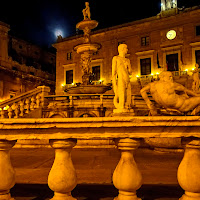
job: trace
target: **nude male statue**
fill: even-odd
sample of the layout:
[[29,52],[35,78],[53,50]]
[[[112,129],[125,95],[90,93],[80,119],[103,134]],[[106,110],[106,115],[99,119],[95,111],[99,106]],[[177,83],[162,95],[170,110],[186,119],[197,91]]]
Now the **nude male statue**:
[[91,20],[91,15],[90,11],[89,2],[85,2],[85,6],[87,6],[81,11],[83,12],[84,20]]
[[114,100],[114,104],[116,108],[114,111],[114,112],[119,113],[128,112],[129,107],[130,109],[131,101],[131,87],[129,75],[131,75],[132,71],[130,61],[129,59],[125,57],[128,51],[127,45],[125,44],[120,44],[118,47],[119,56],[114,56],[112,60],[112,80],[113,88],[115,95]]
[[[183,86],[182,85],[175,82],[173,82],[173,77],[171,72],[169,71],[164,71],[159,75],[160,79],[161,80],[150,83],[140,90],[141,94],[147,105],[150,110],[151,115],[155,116],[156,114],[157,116],[157,110],[149,99],[147,93],[148,92],[150,92],[154,100],[161,106],[167,109],[174,109],[180,112],[187,112],[191,110],[193,110],[191,114],[192,115],[196,115],[198,111],[199,113],[200,98],[197,94],[192,91],[187,89]],[[183,92],[183,95],[177,94],[176,91]],[[189,95],[193,97],[191,97],[187,96]]]
[[199,66],[197,62],[195,65],[195,68],[193,72],[193,83],[192,88],[194,92],[198,92],[199,91],[200,81],[199,77],[199,73],[200,69],[199,71]]

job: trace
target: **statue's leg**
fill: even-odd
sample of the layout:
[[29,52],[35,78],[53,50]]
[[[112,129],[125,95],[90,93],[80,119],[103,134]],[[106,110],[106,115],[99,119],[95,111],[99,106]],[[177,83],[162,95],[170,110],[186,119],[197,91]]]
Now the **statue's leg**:
[[131,104],[131,86],[130,81],[127,86],[126,95],[125,100],[126,98],[126,104],[127,108],[130,108]]
[[192,97],[190,98],[185,100],[185,101],[181,107],[181,108],[178,109],[182,112],[186,112],[194,109],[199,105],[200,105],[200,97]]
[[119,79],[118,85],[118,89],[119,103],[119,107],[120,109],[124,109],[125,103],[125,85],[124,81],[120,80]]

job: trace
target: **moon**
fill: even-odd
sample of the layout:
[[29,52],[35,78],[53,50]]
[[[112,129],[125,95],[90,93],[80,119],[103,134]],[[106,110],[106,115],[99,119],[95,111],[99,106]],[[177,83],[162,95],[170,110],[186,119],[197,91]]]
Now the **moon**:
[[54,33],[56,37],[61,35],[62,37],[63,35],[63,31],[60,29],[56,29]]

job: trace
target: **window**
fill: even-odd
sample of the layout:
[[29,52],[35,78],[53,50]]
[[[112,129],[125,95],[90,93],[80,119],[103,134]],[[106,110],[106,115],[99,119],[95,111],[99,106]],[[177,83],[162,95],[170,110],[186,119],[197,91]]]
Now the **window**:
[[178,71],[179,70],[178,63],[178,53],[174,54],[172,54],[166,55],[166,61],[167,67],[167,71]]
[[198,63],[200,67],[200,50],[196,50],[195,52],[196,62],[197,63]]
[[149,46],[150,42],[150,40],[149,36],[145,36],[147,37],[141,37],[141,46]]
[[14,66],[13,65],[12,70],[17,71],[18,71],[18,68]]
[[142,75],[147,75],[151,74],[151,58],[146,58],[144,59],[140,59],[141,74]]
[[198,26],[196,26],[196,36],[200,36],[200,25]]
[[73,82],[73,70],[70,70],[66,71],[66,84],[72,84]]
[[5,87],[3,87],[4,85],[4,84],[2,80],[0,80],[0,97],[3,97],[4,92],[3,88]]
[[93,56],[98,55],[98,51],[97,51],[92,54],[95,55]]
[[9,91],[10,97],[11,98],[12,98],[16,96],[16,91],[9,90],[11,91]]
[[67,55],[67,60],[71,60],[72,58],[72,52],[68,52]]
[[96,66],[92,67],[92,69],[93,81],[99,81],[100,79],[100,66]]
[[31,73],[29,74],[34,76],[35,75],[34,72],[29,72]]

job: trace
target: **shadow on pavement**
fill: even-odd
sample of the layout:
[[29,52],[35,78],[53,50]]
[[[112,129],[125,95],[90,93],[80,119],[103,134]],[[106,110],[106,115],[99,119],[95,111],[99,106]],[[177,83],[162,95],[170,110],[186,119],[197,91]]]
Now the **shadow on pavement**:
[[[118,190],[112,185],[106,185],[84,184],[80,184],[82,185],[77,185],[77,186],[72,192],[73,197],[77,198],[79,200],[111,200],[118,195]],[[165,200],[170,199],[168,200],[176,199],[180,198],[184,192],[178,185],[143,185],[137,192],[138,197],[142,198],[142,200]],[[53,192],[49,189],[48,185],[32,184],[16,184],[11,190],[11,195],[17,200],[47,200],[53,197]]]

